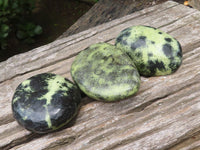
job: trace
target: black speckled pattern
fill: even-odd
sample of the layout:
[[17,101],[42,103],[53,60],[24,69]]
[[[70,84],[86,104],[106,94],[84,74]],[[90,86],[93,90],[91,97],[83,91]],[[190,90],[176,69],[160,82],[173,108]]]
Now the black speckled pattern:
[[144,76],[153,76],[166,75],[170,74],[174,72],[178,69],[182,62],[182,50],[180,45],[178,41],[168,34],[163,32],[158,29],[152,27],[139,25],[140,26],[133,26],[123,30],[119,35],[116,40],[116,41],[115,45],[119,48],[126,52],[133,61],[135,64],[140,74]]
[[78,54],[75,60],[72,65],[71,69],[71,73],[74,80],[83,92],[87,94],[88,96],[97,100],[101,100],[109,102],[123,99],[128,97],[134,94],[138,91],[140,83],[140,77],[136,68],[134,64],[128,56],[123,52],[121,50],[110,44],[104,43],[97,43],[99,44],[94,44],[84,50]]
[[80,103],[81,98],[79,90],[72,82],[58,75],[53,74],[49,73],[44,73],[32,77],[24,81],[17,87],[12,100],[12,108],[14,117],[18,122],[20,124],[29,130],[38,133],[47,133],[58,129],[62,127],[68,123],[76,114]]

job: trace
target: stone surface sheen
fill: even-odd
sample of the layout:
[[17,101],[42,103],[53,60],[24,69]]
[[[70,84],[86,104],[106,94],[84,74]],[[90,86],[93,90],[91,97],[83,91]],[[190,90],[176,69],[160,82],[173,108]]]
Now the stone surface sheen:
[[114,101],[123,99],[128,97],[134,94],[138,91],[140,83],[140,77],[138,72],[134,64],[131,60],[126,53],[122,52],[121,50],[110,44],[104,43],[97,43],[99,44],[94,44],[84,50],[78,54],[75,60],[72,65],[71,69],[71,73],[74,80],[78,85],[82,91],[90,97],[97,100],[110,101]]
[[116,46],[121,49],[125,51],[131,58],[135,64],[140,74],[144,76],[153,76],[166,75],[170,74],[174,72],[178,69],[181,64],[182,60],[182,50],[180,45],[178,41],[168,34],[161,31],[161,30],[151,27],[139,25],[138,26],[134,26],[124,29],[119,35],[116,40]]
[[14,117],[18,122],[22,126],[31,131],[38,133],[47,133],[59,129],[65,125],[74,117],[77,112],[80,101],[81,100],[80,93],[77,87],[70,81],[61,76],[49,73],[42,73],[44,74],[39,74],[28,79],[24,81],[17,87],[12,100],[12,108]]

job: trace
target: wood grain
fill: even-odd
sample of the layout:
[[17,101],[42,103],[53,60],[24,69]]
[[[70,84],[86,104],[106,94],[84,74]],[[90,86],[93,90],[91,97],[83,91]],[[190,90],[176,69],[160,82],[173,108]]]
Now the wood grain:
[[127,15],[132,13],[143,9],[162,2],[167,1],[167,0],[121,0],[99,0],[91,9],[80,18],[65,32],[58,38],[61,38],[66,37],[71,35],[76,34],[80,32],[96,26],[110,21]]
[[[179,149],[196,149],[200,148],[200,68],[200,12],[169,0],[168,2],[148,8],[124,17],[90,29],[66,38],[61,39],[23,54],[17,55],[0,64],[0,98],[1,102],[0,107],[0,149],[17,149],[22,150],[26,149],[33,150],[46,149],[89,150],[100,149],[109,150],[113,149],[120,150],[136,150]],[[82,50],[91,44],[99,42],[108,42],[113,44],[116,37],[122,29],[138,24],[147,25],[159,28],[173,36],[180,42],[183,49],[183,62],[178,71],[171,75],[159,77],[142,78],[141,88],[137,94],[131,98],[114,103],[105,103],[92,100],[86,97],[83,99],[82,106],[76,120],[67,128],[58,132],[45,135],[38,135],[30,132],[19,126],[12,116],[11,105],[11,100],[15,89],[20,82],[33,75],[44,72],[51,72],[59,74],[70,79],[70,67],[76,55]]]

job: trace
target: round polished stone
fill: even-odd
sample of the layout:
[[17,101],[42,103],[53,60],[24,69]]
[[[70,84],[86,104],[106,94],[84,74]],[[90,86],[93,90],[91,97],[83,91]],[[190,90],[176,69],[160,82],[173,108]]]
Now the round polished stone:
[[139,25],[140,26],[134,26],[127,28],[122,31],[121,32],[117,38],[116,41],[115,45],[119,48],[121,49],[128,54],[135,64],[140,74],[140,75],[147,76],[153,76],[166,75],[170,74],[174,72],[178,69],[181,64],[182,60],[182,50],[180,45],[178,41],[170,35],[158,29],[152,27]]
[[76,113],[77,113],[81,98],[79,90],[77,86],[70,81],[61,76],[50,73],[42,73],[44,74],[39,74],[32,77],[24,81],[17,87],[12,100],[12,108],[14,117],[18,122],[21,125],[27,129],[33,132],[40,133],[47,133],[59,129],[64,126],[75,117]]
[[78,54],[73,63],[71,69],[71,74],[74,80],[82,91],[91,98],[108,102],[120,100],[131,96],[137,92],[139,88],[140,84],[140,77],[136,68],[134,64],[131,60],[126,53],[122,52],[121,50],[110,44],[106,43],[97,43],[99,44],[94,44],[84,50]]

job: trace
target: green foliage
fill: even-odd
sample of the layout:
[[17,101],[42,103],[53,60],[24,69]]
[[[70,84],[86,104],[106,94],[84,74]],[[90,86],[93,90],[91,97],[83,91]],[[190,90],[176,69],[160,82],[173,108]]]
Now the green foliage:
[[39,35],[42,33],[42,29],[41,26],[33,24],[34,23],[27,22],[29,23],[21,24],[18,26],[18,30],[16,34],[17,38],[24,41],[26,43],[30,44],[35,42],[34,37],[34,36]]
[[9,36],[11,32],[17,33],[16,34],[17,38],[24,41],[25,42],[30,43],[34,42],[34,37],[42,33],[42,28],[38,25],[36,25],[30,21],[29,22],[29,18],[35,5],[35,0],[0,0],[0,47],[1,49],[5,49],[7,45],[7,39]]
[[3,50],[6,46],[7,46],[6,41],[7,36],[8,38],[9,26],[5,24],[1,24],[3,25],[0,25],[0,45]]

